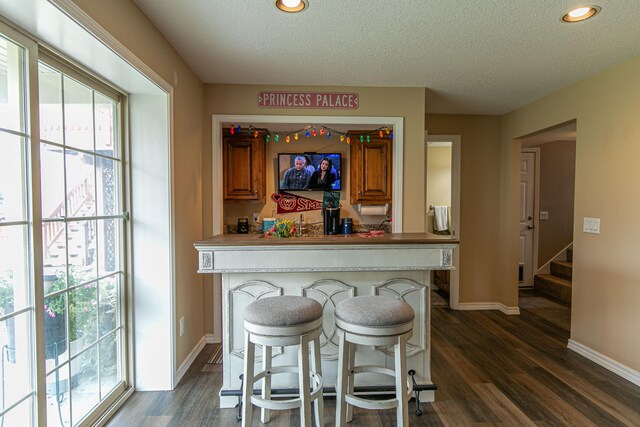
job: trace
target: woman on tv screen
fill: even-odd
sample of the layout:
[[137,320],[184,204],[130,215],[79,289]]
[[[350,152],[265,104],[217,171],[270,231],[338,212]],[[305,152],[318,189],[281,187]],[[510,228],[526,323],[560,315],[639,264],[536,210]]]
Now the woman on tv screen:
[[331,190],[333,184],[337,178],[332,170],[332,163],[331,159],[327,157],[323,157],[320,163],[319,168],[312,174],[308,184],[309,189],[322,189]]

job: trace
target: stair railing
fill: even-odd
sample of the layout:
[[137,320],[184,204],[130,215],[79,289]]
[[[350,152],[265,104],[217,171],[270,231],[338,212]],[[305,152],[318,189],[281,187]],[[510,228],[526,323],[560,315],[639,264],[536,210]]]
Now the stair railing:
[[562,260],[566,260],[568,250],[573,249],[573,242],[571,242],[544,264],[536,270],[536,274],[550,274],[550,266],[552,262]]

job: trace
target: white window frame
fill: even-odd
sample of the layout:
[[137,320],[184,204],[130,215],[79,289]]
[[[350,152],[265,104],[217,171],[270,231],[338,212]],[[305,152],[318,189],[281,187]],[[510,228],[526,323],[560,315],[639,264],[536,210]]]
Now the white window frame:
[[[16,221],[2,225],[29,225],[29,274],[31,278],[31,305],[13,314],[31,311],[31,332],[36,356],[33,360],[32,370],[34,381],[33,391],[10,407],[14,407],[30,397],[35,396],[34,423],[43,426],[47,424],[47,407],[44,327],[36,328],[36,325],[44,325],[44,311],[33,309],[44,305],[43,283],[42,230],[40,156],[38,73],[39,58],[50,56],[45,62],[51,62],[52,50],[42,48],[36,40],[26,35],[20,30],[14,28],[0,17],[0,34],[25,49],[24,73],[25,109],[25,132],[9,131],[26,139],[27,195],[28,221]],[[93,414],[83,420],[79,426],[101,424],[133,393],[132,330],[131,323],[132,311],[130,305],[126,303],[131,297],[131,285],[132,275],[128,268],[131,264],[131,227],[129,220],[122,229],[124,257],[120,265],[124,273],[122,280],[126,292],[122,294],[123,304],[120,309],[123,317],[123,383],[110,392],[109,396],[100,403]],[[83,71],[71,71],[74,67],[53,59],[55,69],[62,63],[63,72],[84,83],[90,82],[90,86],[102,94],[112,98],[116,95],[122,105],[119,109],[121,134],[119,138],[121,166],[121,207],[125,212],[114,217],[128,220],[131,201],[130,195],[131,179],[130,149],[127,136],[128,98],[119,96],[117,91],[101,82],[82,75]],[[93,152],[96,157],[105,157]],[[95,216],[89,219],[102,219]],[[47,54],[42,55],[43,49]]]
[[40,254],[42,253],[42,238],[41,233],[33,232],[42,228],[40,217],[40,172],[39,155],[31,155],[39,149],[38,92],[37,58],[38,54],[38,47],[37,43],[23,34],[0,22],[0,32],[5,37],[24,49],[24,84],[25,103],[23,112],[25,120],[24,134],[19,132],[9,132],[25,138],[26,159],[25,170],[27,182],[27,221],[19,221],[5,224],[28,225],[29,243],[29,272],[31,287],[31,305],[20,312],[31,311],[31,338],[36,357],[32,358],[33,391],[25,399],[33,395],[35,399],[33,416],[38,425],[46,425],[46,378],[44,374],[44,330],[35,328],[37,324],[44,324],[44,311],[34,309],[43,306],[43,290],[42,275],[35,272],[42,272],[42,262]]

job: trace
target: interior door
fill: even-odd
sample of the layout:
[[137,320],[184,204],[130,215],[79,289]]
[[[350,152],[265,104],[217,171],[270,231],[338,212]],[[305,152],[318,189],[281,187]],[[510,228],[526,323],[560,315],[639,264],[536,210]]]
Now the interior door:
[[520,181],[520,211],[519,215],[520,231],[519,286],[522,287],[529,287],[533,286],[534,269],[534,257],[535,195],[536,169],[537,153],[534,151],[525,151],[523,150],[521,154]]

